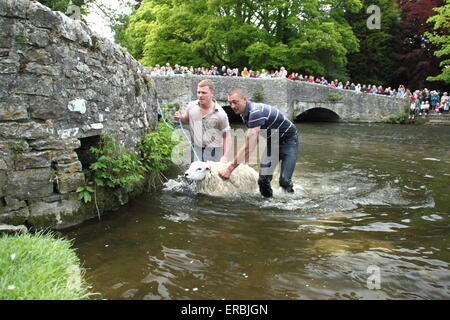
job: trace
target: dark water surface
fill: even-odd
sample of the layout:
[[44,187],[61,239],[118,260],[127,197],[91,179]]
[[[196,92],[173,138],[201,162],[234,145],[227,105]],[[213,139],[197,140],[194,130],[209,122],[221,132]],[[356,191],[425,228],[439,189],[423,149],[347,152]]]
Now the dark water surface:
[[[275,199],[267,200],[260,196],[224,199],[197,195],[173,179],[158,193],[144,195],[117,211],[104,216],[102,221],[93,220],[64,233],[67,237],[76,239],[74,243],[95,292],[102,293],[96,298],[117,299],[450,299],[450,127],[405,126],[373,124],[335,124],[297,124],[301,134],[301,148],[294,177],[295,195],[287,195],[275,187]],[[171,175],[175,179],[183,168]]]

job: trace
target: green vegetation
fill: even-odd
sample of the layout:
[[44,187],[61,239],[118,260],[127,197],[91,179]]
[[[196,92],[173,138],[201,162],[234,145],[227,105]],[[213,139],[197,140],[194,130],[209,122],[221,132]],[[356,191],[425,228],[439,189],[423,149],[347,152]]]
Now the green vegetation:
[[166,126],[163,122],[158,122],[157,130],[147,133],[140,142],[138,146],[142,154],[144,167],[149,177],[149,186],[152,188],[156,188],[157,184],[161,182],[164,177],[163,172],[168,169],[171,162],[171,158],[173,149],[181,140],[172,140],[172,130]]
[[253,101],[256,102],[262,102],[264,99],[264,92],[262,91],[256,91],[253,97]]
[[136,97],[139,97],[142,93],[142,89],[137,81],[135,84],[135,93]]
[[23,153],[28,147],[28,143],[24,140],[21,140],[17,143],[10,143],[9,146],[10,149],[13,154],[16,155]]
[[387,119],[384,121],[385,123],[394,124],[414,124],[415,122],[415,120],[409,117],[409,107],[405,107],[405,108],[402,114],[392,116]]
[[402,113],[402,114],[389,117],[385,122],[391,124],[408,124],[413,123],[408,114],[406,114]]
[[[390,83],[394,80],[394,73],[392,72],[397,66],[395,44],[396,40],[394,36],[399,29],[400,11],[397,1],[389,0],[361,0],[363,9],[357,12],[347,12],[345,15],[346,19],[351,23],[354,34],[360,41],[360,46],[358,52],[352,53],[348,56],[348,63],[347,67],[349,75],[353,82],[379,85]],[[377,5],[380,9],[380,29],[370,29],[366,26],[369,15],[365,10],[371,5]]]
[[443,81],[446,83],[450,83],[450,67],[449,69],[450,61],[450,34],[449,30],[450,26],[450,4],[448,0],[446,0],[444,6],[432,9],[438,13],[438,14],[428,19],[428,22],[434,23],[434,32],[426,32],[425,35],[429,38],[430,42],[439,47],[439,50],[435,51],[434,55],[438,57],[443,57],[445,56],[448,57],[440,62],[440,66],[442,69],[440,74],[436,76],[431,76],[427,78],[427,80],[434,81]]
[[142,164],[135,153],[131,151],[124,151],[119,145],[114,142],[115,135],[106,133],[101,135],[99,148],[93,147],[89,150],[95,154],[97,161],[90,166],[90,168],[95,185],[102,187],[106,186],[112,188],[118,187],[122,188],[126,188],[131,184],[144,178],[143,173]]
[[90,202],[92,199],[92,194],[96,193],[95,192],[95,189],[92,187],[88,185],[84,185],[77,188],[76,192],[78,193],[79,199],[79,200],[83,200],[86,203]]
[[80,266],[80,262],[72,246],[72,242],[65,239],[57,238],[55,234],[42,232],[34,235],[28,234],[12,235],[4,235],[0,237],[0,300],[76,300],[88,298],[91,294],[83,278],[84,273]]
[[304,70],[304,72],[337,76],[336,70],[345,67],[347,60],[346,54],[358,51],[358,40],[355,36],[350,25],[344,17],[345,12],[355,12],[361,9],[361,0],[333,1],[315,0],[293,1],[282,0],[272,1],[246,0],[241,1],[193,0],[184,1],[174,0],[145,0],[132,15],[121,20],[123,24],[116,28],[116,41],[127,48],[132,55],[146,65],[164,64],[168,62],[197,66],[206,65],[213,63],[218,65],[251,66],[253,70],[279,68],[282,64],[290,70]]
[[332,102],[337,102],[343,99],[342,98],[342,97],[340,93],[338,92],[333,92],[328,95],[328,100]]
[[[397,87],[401,84],[412,90],[432,86],[437,89],[449,90],[444,82],[430,83],[424,80],[429,76],[438,74],[441,60],[448,44],[448,31],[449,3],[443,0],[402,1],[398,0],[275,0],[271,1],[249,0],[234,1],[230,0],[145,0],[137,2],[130,15],[114,13],[108,15],[115,32],[116,42],[129,49],[130,54],[144,64],[152,66],[168,62],[185,66],[208,67],[212,64],[231,67],[274,70],[284,66],[288,71],[346,81],[351,80],[356,83]],[[447,73],[449,62],[441,62],[441,69]],[[427,33],[433,33],[433,37],[426,38]],[[380,9],[374,11],[371,6]],[[434,35],[441,37],[434,40]]]
[[167,170],[171,161],[172,150],[180,142],[171,140],[172,131],[164,124],[160,122],[155,131],[150,131],[144,135],[138,145],[141,154],[139,155],[132,151],[126,151],[114,141],[116,136],[112,134],[102,134],[100,140],[99,147],[90,147],[90,150],[95,156],[96,161],[90,165],[89,170],[85,170],[85,184],[77,188],[78,198],[86,203],[90,202],[94,199],[99,219],[100,219],[100,212],[97,200],[98,191],[107,189],[112,191],[121,204],[125,204],[128,198],[127,194],[134,186],[134,185],[147,177],[150,186],[156,188],[158,182],[162,182],[163,171]]
[[17,43],[25,45],[26,43],[27,45],[27,39],[24,32],[23,31],[18,35],[17,35],[15,40],[16,40]]

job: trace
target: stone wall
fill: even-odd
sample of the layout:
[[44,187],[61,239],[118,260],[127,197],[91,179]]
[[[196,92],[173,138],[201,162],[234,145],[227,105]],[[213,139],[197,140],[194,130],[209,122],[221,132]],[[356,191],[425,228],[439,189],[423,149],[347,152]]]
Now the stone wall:
[[53,12],[35,1],[21,0],[0,0],[0,209],[0,222],[17,224],[26,222],[40,226],[41,217],[46,219],[44,225],[60,229],[97,214],[94,210],[78,217],[81,204],[74,190],[85,181],[78,153],[85,138],[98,136],[104,132],[116,133],[121,144],[127,148],[134,148],[142,133],[156,124],[156,108],[151,79],[144,74],[144,68],[118,46],[101,38],[82,23],[71,19],[58,12]]

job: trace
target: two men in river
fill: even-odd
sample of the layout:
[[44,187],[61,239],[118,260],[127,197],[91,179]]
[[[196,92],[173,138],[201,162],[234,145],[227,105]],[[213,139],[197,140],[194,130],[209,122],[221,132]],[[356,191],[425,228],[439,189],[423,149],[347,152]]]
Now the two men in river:
[[[228,166],[219,172],[219,176],[226,180],[241,163],[247,162],[254,150],[261,135],[267,139],[267,143],[261,159],[258,183],[260,192],[264,197],[269,198],[273,196],[273,191],[271,187],[271,182],[275,168],[280,163],[280,173],[279,182],[281,187],[288,193],[294,192],[292,178],[296,163],[299,146],[298,132],[294,124],[276,107],[261,103],[256,103],[249,100],[243,88],[233,88],[228,94],[228,101],[233,111],[240,116],[248,129],[246,134],[244,143]],[[195,147],[202,155],[198,161],[205,161],[209,160],[226,162],[231,146],[230,129],[226,113],[224,118],[222,112],[225,113],[213,98],[215,90],[211,80],[202,80],[199,84],[197,90],[198,100],[190,103],[185,114],[177,111],[174,116],[176,120],[180,119],[184,124],[190,124]]]

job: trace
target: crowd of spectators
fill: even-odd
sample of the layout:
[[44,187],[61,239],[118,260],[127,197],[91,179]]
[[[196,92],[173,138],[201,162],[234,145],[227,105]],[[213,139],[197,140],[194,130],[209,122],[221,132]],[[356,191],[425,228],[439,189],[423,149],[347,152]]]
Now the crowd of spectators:
[[431,112],[438,114],[447,113],[449,112],[450,104],[448,93],[446,92],[441,93],[435,90],[430,91],[426,88],[422,90],[417,90],[412,94],[411,99],[410,112],[409,117],[412,118],[419,116],[427,116]]
[[440,114],[449,111],[449,102],[447,92],[441,93],[435,91],[421,90],[417,90],[413,93],[402,85],[397,88],[385,87],[373,84],[363,84],[346,81],[345,82],[335,79],[330,81],[323,76],[319,77],[311,75],[306,75],[295,72],[288,74],[287,70],[283,66],[278,70],[273,70],[269,71],[264,69],[256,71],[244,67],[240,72],[238,68],[231,68],[224,66],[220,68],[214,65],[208,68],[202,67],[189,67],[181,66],[177,64],[173,67],[168,62],[166,65],[160,66],[148,67],[148,72],[152,75],[160,76],[183,75],[189,74],[194,75],[221,76],[239,77],[260,78],[266,79],[271,78],[287,78],[293,81],[302,81],[325,86],[334,87],[339,89],[350,90],[357,92],[395,97],[411,97],[410,117],[422,115],[428,115],[430,111]]

